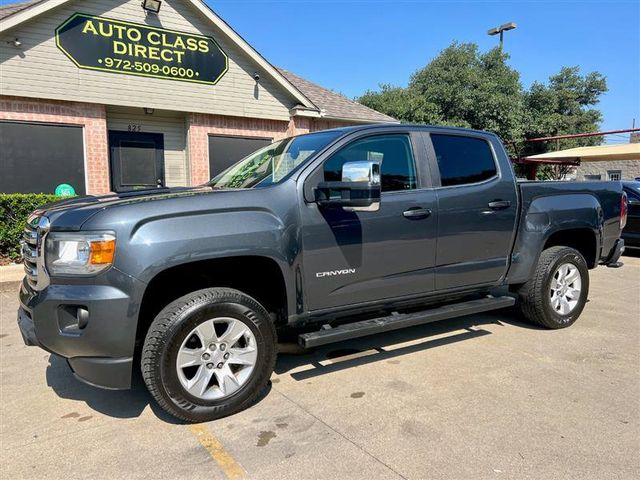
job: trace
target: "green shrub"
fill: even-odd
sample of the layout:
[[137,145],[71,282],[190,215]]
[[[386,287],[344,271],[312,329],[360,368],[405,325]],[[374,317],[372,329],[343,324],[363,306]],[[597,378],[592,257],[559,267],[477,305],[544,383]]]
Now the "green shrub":
[[0,258],[16,261],[20,260],[21,256],[20,251],[20,241],[25,225],[27,218],[36,208],[45,204],[61,200],[61,198],[48,194],[4,194],[0,193]]

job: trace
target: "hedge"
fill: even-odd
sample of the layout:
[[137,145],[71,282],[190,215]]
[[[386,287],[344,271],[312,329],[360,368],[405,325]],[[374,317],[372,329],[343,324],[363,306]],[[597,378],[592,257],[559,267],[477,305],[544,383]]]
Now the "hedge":
[[27,217],[38,207],[50,203],[61,200],[61,198],[48,194],[4,194],[0,193],[0,259],[18,261],[21,259],[20,247],[20,241],[25,225]]

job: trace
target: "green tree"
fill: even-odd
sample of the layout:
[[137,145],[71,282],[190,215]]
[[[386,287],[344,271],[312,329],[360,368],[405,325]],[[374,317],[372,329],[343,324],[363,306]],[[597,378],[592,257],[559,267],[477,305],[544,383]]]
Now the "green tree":
[[474,43],[453,43],[423,68],[412,75],[406,88],[382,85],[380,92],[368,91],[357,100],[361,103],[405,122],[458,126],[493,131],[502,138],[513,156],[522,156],[575,146],[596,145],[602,142],[600,136],[554,142],[524,142],[528,138],[598,131],[602,119],[601,111],[593,108],[607,90],[606,79],[598,72],[581,75],[579,67],[563,67],[558,74],[551,76],[547,84],[534,82],[528,91],[523,89],[518,72],[507,64],[509,57],[498,47],[483,53]]
[[383,112],[405,122],[438,124],[480,129],[492,131],[506,139],[513,139],[522,136],[523,95],[518,72],[507,65],[508,56],[497,47],[483,54],[474,43],[461,44],[454,43],[443,51],[425,67],[412,75],[408,87],[404,88],[383,85],[380,92],[367,92],[357,100],[370,107]]
[[[579,67],[563,67],[558,74],[551,76],[547,85],[535,81],[525,96],[525,108],[526,114],[523,120],[524,126],[525,138],[531,138],[593,132],[599,129],[602,118],[601,112],[593,107],[599,103],[601,95],[607,91],[606,79],[597,71],[581,76]],[[555,142],[528,142],[522,144],[522,155],[527,155],[561,149],[602,144],[602,137],[584,137],[576,139],[565,139]]]
[[442,124],[444,121],[441,117],[435,104],[429,103],[425,97],[420,95],[412,89],[391,86],[387,84],[382,84],[380,92],[368,91],[358,99],[359,102],[381,112],[407,123]]

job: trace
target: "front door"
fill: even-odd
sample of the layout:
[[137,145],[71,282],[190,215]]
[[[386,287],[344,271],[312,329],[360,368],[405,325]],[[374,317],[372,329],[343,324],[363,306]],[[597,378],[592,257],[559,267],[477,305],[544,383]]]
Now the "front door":
[[164,141],[163,134],[141,132],[109,131],[110,162],[111,172],[111,189],[116,192],[121,192],[159,187],[164,185]]
[[325,181],[341,180],[342,165],[346,162],[365,160],[377,160],[381,162],[381,181],[382,191],[379,211],[346,211],[340,208],[323,209],[312,203],[303,204],[302,209],[304,253],[303,260],[307,310],[316,310],[427,293],[433,290],[436,241],[437,213],[435,191],[424,187],[424,171],[415,160],[423,161],[423,151],[414,152],[412,138],[409,134],[392,133],[369,136],[354,140],[336,152],[324,162],[322,175]]
[[440,180],[434,178],[434,183],[441,183],[437,189],[439,221],[436,266],[436,290],[445,290],[471,286],[498,283],[507,271],[514,234],[518,204],[517,189],[511,172],[501,172],[496,161],[496,152],[501,151],[500,145],[493,146],[487,138],[480,136],[433,133],[429,135],[435,155],[433,170],[439,173]]

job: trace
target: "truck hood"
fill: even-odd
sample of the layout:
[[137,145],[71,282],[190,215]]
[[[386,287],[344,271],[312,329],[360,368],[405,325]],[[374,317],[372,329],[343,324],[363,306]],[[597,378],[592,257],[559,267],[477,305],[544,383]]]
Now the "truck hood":
[[74,231],[79,230],[85,222],[99,212],[113,207],[142,202],[152,202],[188,196],[205,195],[215,192],[211,187],[200,186],[191,188],[187,187],[163,188],[144,190],[99,196],[84,196],[47,204],[37,209],[34,213],[48,217],[54,230],[69,230]]

